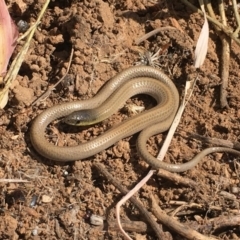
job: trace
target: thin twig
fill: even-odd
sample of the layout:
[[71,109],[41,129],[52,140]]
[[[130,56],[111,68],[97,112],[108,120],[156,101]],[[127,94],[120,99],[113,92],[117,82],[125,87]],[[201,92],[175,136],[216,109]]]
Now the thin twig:
[[151,197],[152,203],[152,210],[154,214],[158,219],[160,222],[166,226],[184,237],[184,238],[192,240],[217,240],[216,238],[208,237],[201,234],[187,226],[182,224],[176,220],[175,219],[175,218],[169,216],[160,208],[155,199],[152,195]]
[[[122,220],[122,224],[124,229],[130,232],[139,233],[146,233],[147,229],[147,225],[146,223],[142,221],[138,221]],[[108,227],[107,225],[108,230],[113,231],[118,231],[119,229],[117,222],[118,221],[114,221],[110,220],[112,221],[108,221]]]
[[[214,26],[215,30],[218,36],[220,37],[222,45],[221,62],[221,81],[222,79],[220,94],[220,104],[222,108],[226,107],[229,108],[227,100],[227,90],[229,74],[230,53],[230,45],[231,39],[220,31],[220,30],[215,24]],[[222,21],[223,26],[227,26],[227,25],[223,2],[219,1],[219,10]],[[206,6],[208,11],[210,15],[213,19],[217,20],[216,16],[212,8],[211,1],[209,0],[205,0]]]
[[73,49],[72,47],[71,52],[67,68],[66,72],[62,78],[55,84],[51,86],[48,86],[47,90],[39,97],[32,103],[32,106],[47,99],[50,95],[51,93],[61,81],[65,78],[69,71],[71,64],[74,50]]
[[204,211],[203,210],[205,206],[203,206],[200,204],[195,203],[181,202],[183,203],[179,202],[170,201],[169,204],[174,205],[178,205],[178,207],[169,213],[171,217],[173,217],[177,216],[178,213],[182,211],[187,209],[192,208],[200,210]]
[[169,26],[167,27],[160,27],[144,35],[136,40],[135,41],[136,44],[138,45],[145,40],[162,31],[171,30],[179,31],[180,30],[174,27]]
[[[137,207],[140,213],[141,213],[151,226],[159,239],[166,239],[166,232],[165,234],[162,230],[156,222],[152,217],[152,216],[146,209],[139,200],[136,199],[136,197],[132,196],[129,200]],[[102,164],[98,163],[94,163],[94,165],[107,179],[109,181],[124,195],[128,193],[129,191],[117,180],[106,170]]]
[[199,231],[203,232],[206,234],[210,234],[214,232],[219,232],[219,230],[228,228],[230,229],[234,229],[235,226],[237,228],[240,224],[240,216],[238,213],[237,215],[231,214],[232,215],[228,214],[226,216],[222,215],[219,217],[213,218],[208,220],[206,219],[201,223],[203,224],[194,224],[194,228]]
[[191,133],[183,131],[179,131],[178,134],[184,135],[190,138],[194,138],[199,140],[205,143],[213,144],[214,145],[226,147],[235,149],[240,150],[240,142],[234,142],[227,140],[216,138],[212,138],[203,136],[196,133]]
[[172,173],[163,169],[159,169],[157,172],[157,176],[162,177],[164,178],[172,181],[176,184],[182,185],[194,188],[198,188],[200,187],[199,184],[192,180],[188,178],[184,177],[181,176],[175,173]]
[[[221,82],[220,100],[220,104],[222,108],[227,107],[225,108],[229,108],[229,106],[227,100],[227,91],[229,74],[230,54],[230,48],[231,40],[229,37],[225,36],[220,36],[220,37],[222,44],[221,64],[221,76],[222,84]],[[227,26],[226,15],[225,16],[224,4],[222,0],[219,0],[219,10],[223,25],[226,26]]]
[[0,179],[0,182],[3,183],[21,183],[30,182],[28,180],[18,179]]

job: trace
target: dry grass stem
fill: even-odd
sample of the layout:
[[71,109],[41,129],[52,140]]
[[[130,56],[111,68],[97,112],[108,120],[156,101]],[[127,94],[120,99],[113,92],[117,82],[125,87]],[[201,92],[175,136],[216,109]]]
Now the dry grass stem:
[[44,5],[42,9],[39,14],[35,24],[34,25],[28,35],[26,41],[23,46],[21,50],[16,57],[12,63],[9,70],[4,79],[5,86],[4,87],[1,91],[0,94],[0,102],[2,102],[12,83],[14,81],[23,62],[30,45],[30,43],[37,27],[41,20],[47,8],[50,1],[51,0],[47,0]]
[[178,125],[180,121],[185,108],[192,95],[197,79],[196,77],[195,80],[186,82],[184,96],[177,113],[170,128],[168,132],[168,134],[158,155],[157,158],[161,162],[164,158],[168,149],[174,134]]
[[30,182],[28,180],[18,179],[0,179],[0,182],[3,183],[23,183]]
[[[232,29],[223,25],[223,24],[208,15],[206,16],[209,21],[214,24],[222,31],[233,40],[240,46],[240,39],[237,38],[234,33]],[[192,4],[187,0],[181,0],[182,2],[194,11],[195,11],[203,15],[205,14],[202,11]]]
[[236,22],[237,22],[237,29],[234,31],[234,35],[237,37],[240,30],[240,21],[239,10],[237,5],[237,1],[236,0],[232,0],[233,5],[233,9]]

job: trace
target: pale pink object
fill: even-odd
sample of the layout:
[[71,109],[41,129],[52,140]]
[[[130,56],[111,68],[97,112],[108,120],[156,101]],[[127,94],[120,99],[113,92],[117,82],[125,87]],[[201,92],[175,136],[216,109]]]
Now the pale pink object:
[[0,0],[0,76],[4,76],[7,70],[7,67],[11,56],[16,46],[17,42],[18,35],[18,31],[16,26],[12,20],[9,13],[8,9],[4,0]]

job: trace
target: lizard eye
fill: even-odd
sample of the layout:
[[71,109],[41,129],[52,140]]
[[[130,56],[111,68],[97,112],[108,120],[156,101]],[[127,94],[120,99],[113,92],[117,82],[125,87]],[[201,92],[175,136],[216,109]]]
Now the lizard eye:
[[63,121],[67,124],[77,126],[82,126],[91,125],[94,119],[93,120],[93,115],[91,114],[91,110],[82,110],[74,112],[69,115],[65,117]]

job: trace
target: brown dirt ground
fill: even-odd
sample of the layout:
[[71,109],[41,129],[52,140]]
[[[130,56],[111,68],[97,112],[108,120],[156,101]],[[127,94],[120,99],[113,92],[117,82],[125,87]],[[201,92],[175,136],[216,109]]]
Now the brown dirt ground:
[[[32,120],[45,109],[58,103],[90,98],[94,96],[102,85],[117,73],[141,60],[139,54],[146,51],[156,52],[159,48],[163,48],[158,66],[173,80],[181,95],[188,75],[196,76],[193,66],[192,54],[203,22],[202,17],[177,1],[167,1],[123,0],[87,0],[83,1],[71,0],[51,1],[40,25],[12,89],[7,107],[1,111],[0,120],[0,179],[27,179],[29,183],[1,183],[1,196],[0,239],[124,239],[120,232],[107,224],[103,226],[94,226],[89,223],[88,215],[92,213],[103,217],[105,222],[115,222],[114,206],[121,196],[118,190],[92,167],[93,161],[100,161],[126,187],[132,187],[147,173],[148,165],[138,158],[135,146],[136,136],[124,139],[108,149],[85,161],[78,161],[68,164],[58,164],[43,158],[34,151],[29,140],[29,130]],[[208,55],[205,63],[201,69],[198,83],[184,114],[178,130],[173,140],[165,161],[180,162],[188,160],[208,145],[182,135],[182,131],[233,141],[240,141],[240,101],[239,61],[240,51],[236,44],[232,44],[229,84],[229,109],[221,109],[219,104],[220,76],[220,63],[221,41],[211,29]],[[228,154],[216,153],[206,157],[193,169],[181,174],[198,182],[201,190],[197,191],[188,187],[183,187],[171,181],[155,176],[141,189],[137,195],[147,209],[151,210],[149,196],[153,194],[162,208],[169,214],[177,208],[172,201],[201,204],[200,208],[187,208],[179,210],[176,219],[194,228],[215,217],[226,216],[238,213],[239,200],[229,200],[220,195],[221,191],[231,192],[231,186],[238,186],[239,166],[232,161],[237,158]],[[121,110],[108,120],[79,133],[53,125],[47,130],[52,139],[60,144],[66,142],[70,145],[88,139],[92,134],[96,136],[128,116],[127,112]],[[24,0],[26,7],[22,9],[18,7],[19,1],[9,1],[12,18],[17,22],[20,18],[33,24],[44,2],[43,0]],[[72,46],[74,53],[68,80],[57,88],[46,100],[36,106],[30,107],[31,103],[45,91],[49,85],[55,83],[65,74]],[[137,46],[134,42],[137,38],[154,29],[163,26],[172,26],[171,17],[177,20],[183,31],[163,31]],[[240,239],[239,227],[228,227],[216,232],[207,233],[223,239]],[[147,222],[129,201],[122,209],[122,218]],[[153,231],[149,225],[143,233],[131,232],[131,236],[136,239],[157,239]],[[162,134],[151,138],[148,143],[150,152],[156,154],[162,139]],[[151,98],[139,96],[132,99],[127,103],[139,105],[146,101],[147,106],[151,105]],[[183,239],[176,233],[164,227],[164,231],[170,231],[174,239]],[[230,24],[233,16],[230,6],[226,6]]]

